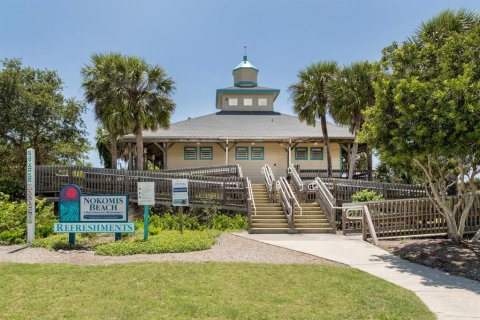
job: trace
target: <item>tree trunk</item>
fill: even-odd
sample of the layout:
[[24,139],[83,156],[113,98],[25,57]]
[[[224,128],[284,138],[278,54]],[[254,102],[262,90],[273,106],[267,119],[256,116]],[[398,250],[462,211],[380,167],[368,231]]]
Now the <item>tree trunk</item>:
[[372,181],[372,153],[369,146],[367,144],[366,149],[367,167],[368,181]]
[[349,170],[348,179],[353,179],[356,166],[356,158],[358,151],[358,142],[355,141],[351,150],[349,160]]
[[113,133],[109,133],[110,143],[111,164],[111,166],[112,169],[117,169],[117,162],[118,154],[117,143],[117,139],[118,135]]
[[326,151],[327,159],[327,173],[328,177],[332,177],[332,166],[331,153],[329,140],[328,133],[326,118],[326,115],[319,115],[320,117],[321,122],[322,132],[324,138],[324,142]]
[[143,170],[143,142],[142,127],[138,122],[135,126],[134,132],[136,140],[137,157],[136,158],[136,170]]

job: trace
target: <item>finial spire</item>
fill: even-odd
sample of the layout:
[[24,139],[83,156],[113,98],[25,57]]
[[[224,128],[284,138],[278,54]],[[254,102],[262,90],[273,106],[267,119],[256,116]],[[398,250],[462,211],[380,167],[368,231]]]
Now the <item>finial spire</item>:
[[247,45],[242,46],[244,47],[244,52],[243,61],[247,61]]

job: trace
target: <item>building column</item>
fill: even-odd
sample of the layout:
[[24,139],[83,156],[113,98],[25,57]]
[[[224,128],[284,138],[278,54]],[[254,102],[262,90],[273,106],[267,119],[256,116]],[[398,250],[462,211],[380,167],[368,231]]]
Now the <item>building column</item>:
[[167,149],[168,151],[167,143],[165,142],[163,142],[163,170],[167,170],[168,169],[167,164]]
[[287,169],[290,166],[291,162],[291,139],[288,145],[288,158]]
[[227,138],[226,140],[226,147],[225,152],[226,150],[226,155],[225,164],[228,165],[229,163],[229,142]]

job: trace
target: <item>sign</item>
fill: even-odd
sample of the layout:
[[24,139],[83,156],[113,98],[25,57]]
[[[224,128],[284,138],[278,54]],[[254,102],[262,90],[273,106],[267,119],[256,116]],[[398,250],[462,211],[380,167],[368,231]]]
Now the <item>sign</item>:
[[31,244],[35,237],[35,160],[35,150],[30,147],[27,151],[27,158],[26,179],[26,183],[27,189],[26,193],[27,211],[27,243]]
[[126,195],[100,195],[88,196],[82,195],[80,198],[80,222],[127,222],[128,220],[127,212],[128,208],[128,201]]
[[54,232],[59,233],[69,233],[69,242],[75,244],[75,233],[115,233],[115,240],[120,239],[121,233],[131,233],[135,232],[135,228],[134,223],[128,223],[128,195],[82,195],[78,186],[74,185],[66,185],[60,190],[59,205],[59,218],[60,222],[54,224]]
[[54,224],[54,232],[59,233],[132,233],[135,231],[135,227],[134,223],[82,223],[84,222],[76,223],[64,223],[60,222]]
[[138,182],[137,184],[138,196],[138,205],[155,205],[155,187],[154,182]]
[[188,206],[189,204],[188,191],[188,179],[172,179],[172,205],[175,206]]

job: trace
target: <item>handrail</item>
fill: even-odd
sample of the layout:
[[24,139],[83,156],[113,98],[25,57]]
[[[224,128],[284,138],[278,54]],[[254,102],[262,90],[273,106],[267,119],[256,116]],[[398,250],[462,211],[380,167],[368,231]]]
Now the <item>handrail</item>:
[[256,215],[256,207],[251,184],[250,180],[247,176],[246,181],[247,179],[248,196],[248,200],[250,201],[253,208],[253,215]]
[[336,217],[335,210],[343,208],[341,207],[337,207],[335,199],[330,192],[321,179],[317,177],[313,182],[308,185],[309,190],[317,190],[318,193],[317,202],[320,206],[324,212],[333,228],[335,228],[336,222]]
[[290,164],[290,165],[287,170],[287,173],[290,174],[293,179],[293,180],[296,185],[297,191],[302,191],[303,189],[303,182],[298,173],[296,169],[293,164]]
[[241,166],[238,164],[236,164],[238,177],[243,177],[243,174]]
[[291,202],[290,204],[289,198],[287,195],[286,189],[285,189],[283,180],[279,179],[276,183],[276,185],[280,193],[280,203],[282,206],[284,210],[284,212],[287,218],[287,220],[290,220],[293,212]]
[[365,233],[365,228],[368,227],[368,230],[372,238],[374,244],[378,246],[378,239],[376,233],[371,216],[369,209],[367,205],[364,205],[363,208],[363,235],[363,239],[366,240],[367,236],[366,231]]
[[276,197],[275,196],[275,180],[271,167],[267,164],[265,164],[261,169],[261,171],[264,176],[265,183],[271,202],[275,202]]
[[283,186],[284,184],[285,192],[286,192],[289,199],[292,203],[292,208],[295,204],[299,209],[300,211],[300,215],[303,215],[303,209],[300,205],[295,195],[287,181],[285,177],[282,177],[278,180],[282,181]]

